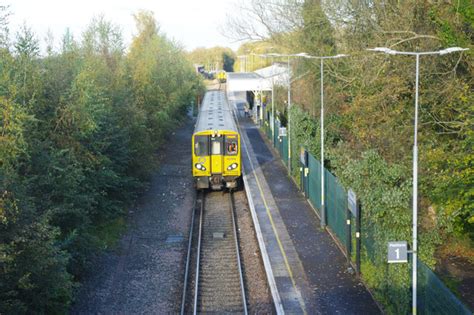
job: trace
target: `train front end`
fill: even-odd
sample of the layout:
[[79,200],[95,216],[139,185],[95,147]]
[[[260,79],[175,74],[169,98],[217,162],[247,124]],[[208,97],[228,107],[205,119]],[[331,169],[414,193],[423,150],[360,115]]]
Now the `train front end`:
[[241,169],[240,138],[238,132],[226,130],[216,131],[207,130],[195,133],[192,140],[193,144],[193,176],[195,180],[196,189],[205,189],[220,190],[224,188],[233,189],[238,187],[241,174]]

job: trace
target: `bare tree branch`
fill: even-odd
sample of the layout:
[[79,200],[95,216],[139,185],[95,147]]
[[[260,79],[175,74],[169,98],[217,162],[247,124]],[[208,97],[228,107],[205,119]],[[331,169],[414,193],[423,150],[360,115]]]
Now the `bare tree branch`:
[[235,8],[232,15],[227,15],[227,20],[225,26],[225,32],[220,32],[227,37],[236,40],[265,40],[281,34],[291,32],[302,27],[303,23],[301,14],[303,2],[298,0],[251,0],[248,2],[242,2],[234,4]]

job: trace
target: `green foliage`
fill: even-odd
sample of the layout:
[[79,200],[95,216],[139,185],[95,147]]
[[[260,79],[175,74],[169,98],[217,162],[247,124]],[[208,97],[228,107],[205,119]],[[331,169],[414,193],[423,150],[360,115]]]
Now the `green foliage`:
[[119,237],[126,229],[127,225],[124,217],[119,217],[110,221],[109,221],[104,225],[95,227],[95,230],[90,233],[101,243],[100,248],[106,249],[115,246],[117,241]]
[[0,253],[3,258],[0,262],[0,275],[2,279],[0,286],[0,309],[6,313],[65,313],[72,298],[72,286],[71,276],[66,270],[68,259],[68,254],[59,248],[54,242],[58,234],[46,221],[37,221],[27,224],[23,224],[17,232],[9,231],[8,235],[3,235],[0,249]]
[[229,48],[221,47],[218,46],[210,48],[197,48],[190,52],[186,56],[192,63],[197,64],[204,65],[207,71],[212,70],[222,70],[230,72],[234,72],[234,65],[236,57],[234,52]]
[[[301,46],[301,50],[312,55],[329,55],[334,54],[335,50],[334,30],[331,25],[329,20],[324,12],[319,0],[306,0],[303,5],[302,16],[304,21],[302,29],[297,33],[299,37],[298,42]],[[316,41],[318,45],[313,45]]]
[[457,45],[462,45],[463,47],[470,46],[472,47],[472,41],[474,29],[474,9],[471,0],[460,0],[454,5],[441,4],[436,6],[432,6],[429,11],[429,17],[436,27],[436,31],[442,40],[444,45],[448,46]]
[[7,49],[0,49],[0,181],[0,313],[66,313],[77,281],[87,272],[92,257],[101,249],[112,246],[125,227],[124,213],[145,185],[150,173],[156,166],[156,155],[171,129],[182,121],[194,96],[202,91],[202,85],[193,68],[185,59],[181,49],[159,32],[153,16],[145,11],[136,16],[139,32],[126,55],[119,29],[102,18],[94,19],[86,31],[81,42],[76,42],[68,30],[65,34],[61,52],[49,51],[47,57],[41,58],[34,34],[26,25],[17,36],[12,53]]
[[235,56],[234,58],[233,54],[229,54],[228,52],[224,52],[223,55],[223,70],[227,72],[233,72],[234,70]]
[[[362,271],[364,279],[389,313],[407,313],[410,299],[408,266],[387,266],[386,261],[386,243],[390,240],[411,240],[412,157],[414,100],[414,58],[358,53],[366,48],[379,46],[408,51],[432,51],[451,46],[467,47],[472,49],[466,53],[432,57],[422,55],[420,67],[419,179],[419,258],[432,268],[436,265],[435,253],[441,243],[456,237],[461,238],[470,237],[472,247],[474,231],[474,175],[473,170],[474,120],[473,71],[472,62],[474,15],[472,1],[464,0],[455,3],[402,2],[373,2],[369,3],[340,1],[329,2],[305,1],[300,18],[304,22],[293,34],[293,48],[319,55],[353,52],[354,57],[325,62],[324,94],[325,98],[325,165],[345,186],[354,189],[362,202],[364,234],[365,238]],[[293,176],[299,177],[298,153],[300,144],[304,146],[316,157],[320,157],[319,95],[319,62],[309,61],[293,63],[295,75],[309,73],[292,84],[293,105],[291,113],[292,161]],[[278,91],[276,99],[281,107],[286,96]]]
[[257,55],[262,54],[270,53],[275,51],[275,45],[267,41],[254,41],[250,42],[246,42],[239,47],[237,51],[237,55],[246,56],[244,57],[235,59],[234,70],[239,72],[241,68],[245,71],[251,72],[257,69],[262,68],[271,64],[271,58],[263,58]]

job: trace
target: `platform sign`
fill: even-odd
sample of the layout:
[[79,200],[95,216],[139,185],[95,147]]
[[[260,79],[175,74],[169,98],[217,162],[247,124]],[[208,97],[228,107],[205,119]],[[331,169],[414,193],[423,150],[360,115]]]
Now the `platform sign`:
[[348,207],[351,212],[354,216],[355,217],[357,217],[357,198],[355,192],[351,189],[349,189],[348,192]]
[[408,246],[406,241],[397,241],[395,242],[388,242],[388,263],[407,263],[408,261],[407,256],[408,258]]
[[279,130],[279,137],[287,136],[287,131],[286,127],[280,127]]

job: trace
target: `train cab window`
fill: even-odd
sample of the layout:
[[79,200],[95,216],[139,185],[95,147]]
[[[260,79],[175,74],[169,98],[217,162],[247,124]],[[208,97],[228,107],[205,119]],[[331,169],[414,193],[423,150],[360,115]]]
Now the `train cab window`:
[[195,136],[194,144],[195,148],[195,155],[200,156],[208,156],[209,154],[209,137],[207,136]]
[[236,155],[238,152],[238,142],[236,137],[228,137],[230,136],[226,137],[226,155]]
[[222,155],[222,137],[215,137],[211,138],[211,154],[214,155]]

